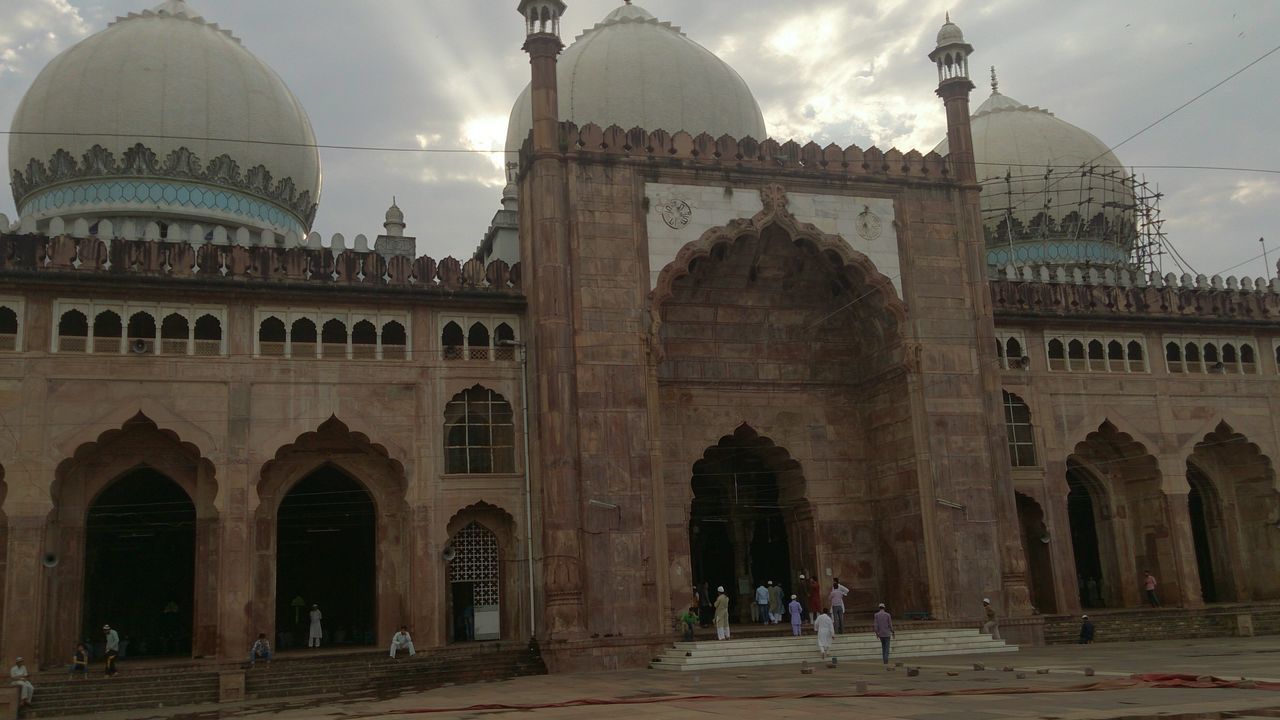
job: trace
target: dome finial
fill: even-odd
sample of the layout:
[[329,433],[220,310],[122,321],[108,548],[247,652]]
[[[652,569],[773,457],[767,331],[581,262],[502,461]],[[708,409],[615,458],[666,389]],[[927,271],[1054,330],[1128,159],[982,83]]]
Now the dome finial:
[[950,23],[949,11],[948,10],[945,14],[945,21],[946,23]]
[[999,94],[998,85],[998,81],[996,69],[994,65],[990,67],[991,77],[991,84],[992,94]]

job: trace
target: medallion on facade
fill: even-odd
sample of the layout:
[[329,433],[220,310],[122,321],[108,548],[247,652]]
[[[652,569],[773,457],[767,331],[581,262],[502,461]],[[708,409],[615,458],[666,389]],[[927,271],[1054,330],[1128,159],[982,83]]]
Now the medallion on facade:
[[882,230],[882,222],[878,215],[871,211],[868,206],[864,206],[864,210],[859,214],[856,223],[858,233],[864,240],[873,241],[880,237]]
[[678,198],[669,198],[659,206],[658,210],[665,224],[669,227],[677,230],[682,229],[689,224],[692,214],[692,208],[685,200]]

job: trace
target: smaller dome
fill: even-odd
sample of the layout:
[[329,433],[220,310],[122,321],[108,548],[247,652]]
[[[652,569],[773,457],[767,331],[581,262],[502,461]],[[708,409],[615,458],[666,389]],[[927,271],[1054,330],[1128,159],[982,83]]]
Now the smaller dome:
[[384,220],[389,223],[404,223],[404,215],[402,211],[398,206],[394,197],[393,198],[393,203],[388,209],[385,214]]
[[950,21],[948,16],[947,21],[940,29],[937,35],[937,45],[940,46],[951,44],[964,44],[965,40],[961,29],[955,24]]

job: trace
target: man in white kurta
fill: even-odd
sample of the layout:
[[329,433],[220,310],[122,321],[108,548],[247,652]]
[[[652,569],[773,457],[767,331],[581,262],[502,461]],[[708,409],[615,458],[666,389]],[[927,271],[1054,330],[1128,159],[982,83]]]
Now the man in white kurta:
[[830,651],[835,634],[834,620],[828,612],[825,607],[815,620],[814,625],[817,636],[818,646],[823,659],[826,659]]
[[317,604],[313,605],[309,614],[310,622],[308,638],[308,647],[320,647],[321,638],[323,634],[321,621],[323,616]]
[[717,591],[718,595],[714,603],[714,622],[717,632],[717,640],[723,640],[730,639],[729,617],[729,599],[724,590],[724,586],[718,586]]
[[399,650],[407,650],[410,657],[414,656],[416,653],[410,634],[406,626],[401,626],[400,630],[393,635],[390,648],[390,658],[395,659]]
[[29,674],[27,667],[25,666],[23,657],[17,657],[14,665],[10,670],[11,684],[20,688],[20,704],[25,706],[31,704],[34,688],[28,678]]

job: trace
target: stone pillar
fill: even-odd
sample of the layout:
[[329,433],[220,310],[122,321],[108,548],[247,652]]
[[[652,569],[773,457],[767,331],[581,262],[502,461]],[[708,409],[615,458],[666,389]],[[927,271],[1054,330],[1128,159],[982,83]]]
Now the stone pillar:
[[556,58],[563,46],[556,35],[541,33],[528,36],[524,49],[530,54],[532,70],[531,94],[533,110],[533,158],[523,180],[521,218],[522,256],[525,261],[532,337],[529,346],[530,372],[533,379],[531,398],[537,419],[538,454],[532,469],[540,482],[543,529],[544,633],[551,641],[584,636],[586,620],[582,565],[581,469],[578,444],[575,336],[565,161],[559,152],[559,136]]
[[42,663],[56,659],[42,657],[39,651],[41,629],[44,625],[45,605],[46,571],[42,564],[45,540],[46,515],[20,515],[9,517],[6,556],[6,576],[4,586],[4,613],[2,621],[3,657],[11,659],[18,656],[27,658],[29,667],[38,668]]
[[[1191,526],[1187,493],[1165,493],[1166,524],[1169,530],[1169,540],[1174,562],[1175,581],[1177,586],[1177,604],[1186,608],[1199,608],[1204,606],[1194,542]],[[1161,604],[1170,605],[1174,604],[1174,598],[1161,596]]]

